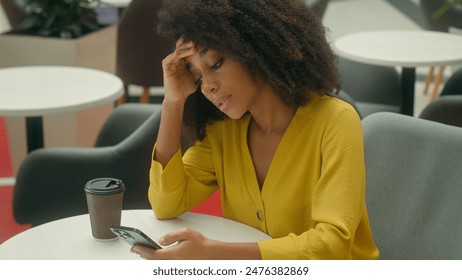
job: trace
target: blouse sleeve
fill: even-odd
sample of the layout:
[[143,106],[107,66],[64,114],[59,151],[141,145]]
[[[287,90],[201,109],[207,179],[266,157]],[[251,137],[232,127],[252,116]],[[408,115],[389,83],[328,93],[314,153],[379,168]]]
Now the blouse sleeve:
[[[148,198],[157,218],[162,219],[173,218],[198,205],[218,189],[212,160],[211,147],[209,140],[207,138],[202,141],[197,141],[195,145],[189,148],[183,157],[180,148],[174,155],[164,169],[158,161],[152,160],[150,172],[150,185],[148,191]],[[156,146],[154,146],[153,153],[153,159],[156,150]]]

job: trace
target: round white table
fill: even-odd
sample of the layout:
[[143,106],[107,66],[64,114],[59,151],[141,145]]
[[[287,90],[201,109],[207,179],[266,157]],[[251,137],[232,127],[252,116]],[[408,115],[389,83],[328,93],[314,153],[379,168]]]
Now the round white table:
[[114,7],[119,8],[124,8],[128,6],[132,1],[133,0],[102,0],[101,2],[104,4]]
[[47,115],[80,110],[110,103],[118,99],[123,94],[123,84],[120,78],[110,73],[93,69],[69,66],[27,66],[0,69],[0,116],[21,116],[26,117],[26,122],[28,146],[28,151],[43,147],[43,133],[42,116]]
[[415,68],[421,66],[434,66],[462,64],[462,36],[441,32],[406,30],[381,30],[379,31],[374,31],[355,33],[344,36],[338,39],[334,43],[334,50],[338,55],[351,60],[368,64],[384,66],[397,66],[402,67],[402,81],[403,97],[401,107],[401,112],[408,115],[413,115],[414,101],[415,73]]
[[[40,259],[55,260],[59,259],[78,260],[89,260],[104,259],[108,260],[119,259],[141,259],[138,255],[130,252],[130,245],[120,239],[109,241],[95,241],[92,236],[89,216],[87,214],[50,222],[27,230],[11,238],[0,245],[0,259],[16,260],[21,259],[31,259],[36,260]],[[151,210],[123,210],[121,225],[138,228],[154,240],[158,239],[167,233],[186,227],[197,230],[209,238],[230,242],[255,242],[270,239],[269,236],[258,230],[243,224],[230,220],[214,216],[192,213],[185,213],[174,219],[158,221]]]

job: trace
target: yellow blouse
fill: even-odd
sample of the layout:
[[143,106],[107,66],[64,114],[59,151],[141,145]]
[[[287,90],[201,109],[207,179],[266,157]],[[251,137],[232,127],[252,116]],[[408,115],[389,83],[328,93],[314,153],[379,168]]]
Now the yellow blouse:
[[227,119],[208,125],[206,138],[189,149],[182,158],[179,149],[164,169],[158,162],[153,160],[150,175],[149,200],[157,217],[161,219],[174,217],[196,206],[219,188],[221,192],[222,211],[224,217],[249,225],[270,235],[274,239],[257,242],[263,259],[377,259],[379,254],[370,229],[365,201],[365,171],[361,122],[355,110],[348,104],[336,98],[314,96],[308,105],[299,108],[281,140],[270,166],[261,191],[257,179],[247,142],[247,134],[251,116],[247,115],[239,120]]

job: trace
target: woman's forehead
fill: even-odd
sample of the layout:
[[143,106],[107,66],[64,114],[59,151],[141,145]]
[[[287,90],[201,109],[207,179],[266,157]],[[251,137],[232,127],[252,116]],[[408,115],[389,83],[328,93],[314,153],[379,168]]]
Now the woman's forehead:
[[188,57],[185,58],[185,60],[189,65],[193,59],[194,61],[195,59],[196,58],[203,59],[207,57],[212,56],[218,55],[218,52],[212,49],[206,47],[200,48],[202,47],[198,47],[198,51],[195,55]]
[[200,63],[202,62],[199,62],[205,58],[206,58],[207,54],[209,54],[211,53],[209,48],[200,48],[199,46],[198,51],[198,52],[193,55],[184,58],[184,59],[186,63],[186,67],[190,70],[196,66],[195,64]]

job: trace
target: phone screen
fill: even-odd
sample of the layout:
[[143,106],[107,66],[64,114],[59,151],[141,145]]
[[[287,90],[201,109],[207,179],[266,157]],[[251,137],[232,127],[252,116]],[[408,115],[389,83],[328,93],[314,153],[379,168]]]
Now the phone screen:
[[140,245],[148,247],[155,249],[162,249],[162,248],[158,243],[154,241],[150,238],[144,233],[138,229],[129,227],[121,226],[117,226],[115,225],[111,227],[112,231],[126,242],[132,246],[136,245]]

